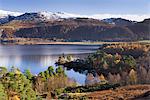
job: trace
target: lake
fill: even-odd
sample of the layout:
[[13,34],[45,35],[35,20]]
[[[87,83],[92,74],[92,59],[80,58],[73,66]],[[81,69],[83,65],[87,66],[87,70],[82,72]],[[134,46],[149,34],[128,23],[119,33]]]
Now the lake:
[[[55,66],[55,63],[60,55],[65,54],[65,55],[69,54],[73,55],[74,58],[83,58],[89,54],[87,53],[91,53],[96,51],[100,46],[101,45],[0,45],[0,66],[4,66],[8,68],[9,69],[13,66],[17,67],[18,68],[23,72],[26,69],[30,69],[33,74],[37,74],[42,71],[46,70],[48,66]],[[69,76],[67,77],[74,78],[78,83],[83,84],[84,84],[85,80],[85,75],[79,73],[72,70],[66,70],[66,74]]]

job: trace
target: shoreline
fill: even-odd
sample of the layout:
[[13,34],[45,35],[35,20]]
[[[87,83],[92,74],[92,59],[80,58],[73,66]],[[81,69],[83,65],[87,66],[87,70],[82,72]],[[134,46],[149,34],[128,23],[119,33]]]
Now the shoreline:
[[150,42],[142,42],[138,41],[134,42],[37,42],[33,41],[35,42],[31,41],[27,41],[29,42],[16,42],[12,43],[8,42],[1,42],[0,44],[5,45],[9,44],[8,45],[10,44],[11,46],[11,44],[16,45],[98,45],[109,44],[113,44],[128,43],[148,43],[149,45]]
[[77,41],[75,42],[71,41],[67,42],[61,41],[52,41],[47,39],[33,38],[3,38],[5,39],[0,38],[0,44],[5,44],[3,45],[7,44],[5,45],[9,44],[7,45],[11,44],[18,45],[98,45],[109,44],[113,44],[128,43],[148,43],[149,45],[150,41],[150,40],[134,41]]

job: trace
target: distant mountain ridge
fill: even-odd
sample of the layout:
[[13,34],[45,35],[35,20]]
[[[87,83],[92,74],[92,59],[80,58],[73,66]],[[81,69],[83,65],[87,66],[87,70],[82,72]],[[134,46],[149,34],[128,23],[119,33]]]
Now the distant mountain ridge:
[[89,16],[83,15],[72,14],[63,12],[58,12],[54,13],[50,12],[41,12],[25,13],[13,12],[0,10],[0,24],[8,23],[9,22],[13,20],[31,21],[51,21],[60,20],[66,18],[91,18],[101,20],[104,22],[111,24],[122,25],[127,25],[132,24],[137,22],[135,21],[133,21],[121,18],[110,18],[102,19],[93,17],[96,15],[91,16],[93,15]]
[[17,16],[13,16],[9,15],[4,18],[1,18],[0,21],[1,23],[0,28],[2,36],[2,37],[9,38],[17,38],[15,37],[24,38],[38,38],[57,39],[61,39],[64,41],[115,41],[130,41],[141,40],[150,39],[150,18],[140,22],[133,21],[121,18],[113,18],[103,19],[103,20],[84,17],[80,15],[76,16],[72,14],[59,12],[55,13],[47,12],[39,12],[37,13],[27,13],[21,14]]
[[[85,18],[90,18],[102,20],[102,19],[117,18],[121,18],[134,21],[141,21],[145,19],[149,18],[150,14],[144,15],[138,15],[132,14],[134,15],[126,14],[95,14],[87,15],[77,14],[71,13],[61,12],[57,12],[53,13],[53,12],[44,11],[42,12],[27,12],[26,15],[27,13],[31,15],[33,14],[31,13],[36,14],[34,13],[39,14],[43,16],[47,17],[47,19],[51,18],[51,16],[57,16],[57,17],[59,16],[61,18],[78,18],[76,17]],[[14,17],[21,15],[25,14],[26,13],[14,12],[10,11],[0,10],[0,18],[2,18],[10,16],[16,16]]]

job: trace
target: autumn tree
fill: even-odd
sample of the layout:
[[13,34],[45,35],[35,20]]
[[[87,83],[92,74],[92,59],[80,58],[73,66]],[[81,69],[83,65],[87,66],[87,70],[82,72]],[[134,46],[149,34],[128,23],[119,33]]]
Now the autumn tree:
[[146,79],[146,83],[150,84],[150,68],[147,73]]
[[114,83],[112,84],[121,83],[121,77],[119,73],[117,74],[113,74],[109,73],[108,75],[108,79],[109,83]]
[[135,70],[133,68],[129,73],[129,80],[130,84],[136,84],[137,82],[137,74]]
[[108,82],[110,83],[114,83],[114,77],[109,71],[108,78]]
[[119,73],[115,76],[116,80],[116,83],[121,83],[121,77]]
[[92,73],[88,73],[88,75],[86,77],[85,84],[87,85],[91,85],[95,83],[94,81],[94,77]]
[[99,78],[101,82],[106,82],[106,80],[103,74],[102,73],[99,77]]
[[128,85],[129,83],[129,79],[128,72],[124,71],[121,73],[121,84],[124,85]]
[[137,75],[138,75],[138,82],[143,84],[146,83],[147,79],[145,78],[147,78],[147,74],[148,74],[146,69],[143,67],[139,67]]
[[66,60],[67,58],[67,62],[73,61],[73,59],[72,55],[67,55]]

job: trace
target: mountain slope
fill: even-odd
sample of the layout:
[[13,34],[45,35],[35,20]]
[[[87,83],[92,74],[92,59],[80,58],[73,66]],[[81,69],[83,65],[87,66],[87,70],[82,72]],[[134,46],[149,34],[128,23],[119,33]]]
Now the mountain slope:
[[1,24],[0,27],[2,37],[9,38],[36,38],[59,39],[63,39],[66,41],[81,41],[85,40],[96,41],[126,41],[137,40],[150,39],[150,19],[147,19],[141,22],[136,22],[120,18],[113,18],[101,20],[89,18],[85,18],[80,16],[78,17],[72,17],[76,15],[74,15],[66,13],[56,12],[58,13],[44,12],[41,12],[37,13],[28,13],[22,14],[18,16],[7,16],[7,20],[6,23]]
[[15,17],[21,15],[23,13],[15,12],[8,11],[0,10],[0,24],[6,23],[11,21],[14,20]]
[[132,32],[136,34],[138,39],[141,40],[149,40],[150,38],[150,17],[149,19],[145,19],[144,21],[136,23],[136,24],[128,26],[128,27]]
[[[63,18],[72,18],[83,17],[83,16],[75,14],[68,13],[62,12],[58,12],[54,13],[50,12],[40,12],[26,13],[23,14],[18,12],[12,12],[8,11],[0,10],[0,24],[5,22],[6,23],[13,20],[18,20],[27,21],[31,20],[29,21],[44,21],[55,20]],[[13,16],[15,18],[11,20],[8,20],[9,16]]]
[[107,23],[116,25],[121,26],[133,25],[133,24],[137,22],[135,21],[131,21],[126,19],[118,18],[109,18],[101,20],[104,22],[108,22]]

